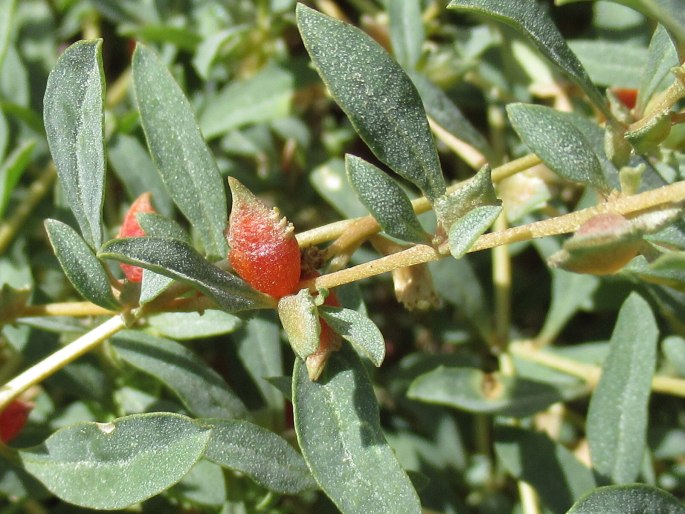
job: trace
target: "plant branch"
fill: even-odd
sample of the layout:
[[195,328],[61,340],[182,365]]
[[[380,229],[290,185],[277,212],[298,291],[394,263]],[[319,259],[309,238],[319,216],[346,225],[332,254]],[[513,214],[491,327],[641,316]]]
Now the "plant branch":
[[[599,381],[601,374],[601,367],[583,363],[542,350],[537,349],[534,345],[526,342],[518,342],[510,346],[510,350],[513,355],[549,368],[554,369],[584,380],[593,390]],[[685,398],[685,379],[656,375],[652,381],[652,391]]]
[[32,213],[37,205],[50,190],[52,184],[56,177],[56,169],[54,163],[50,163],[33,183],[29,188],[27,197],[20,204],[12,216],[3,223],[0,223],[0,255],[2,255],[11,243],[19,230],[23,227],[27,219]]
[[[479,251],[526,240],[574,232],[585,222],[600,213],[617,213],[623,215],[633,215],[651,209],[670,206],[685,201],[685,180],[661,188],[630,196],[622,197],[588,208],[554,218],[483,235],[475,243],[468,252]],[[303,282],[301,287],[308,287],[313,290],[320,288],[331,288],[381,274],[399,268],[438,260],[442,255],[435,249],[429,246],[420,244],[406,250],[346,269]]]
[[56,316],[86,317],[90,316],[115,315],[115,312],[96,305],[90,302],[85,301],[83,302],[71,302],[57,303],[38,305],[29,305],[19,313],[19,317]]
[[29,388],[38,384],[76,359],[99,345],[107,339],[127,326],[122,316],[115,316],[62,348],[26,370],[0,388],[0,412],[18,396]]

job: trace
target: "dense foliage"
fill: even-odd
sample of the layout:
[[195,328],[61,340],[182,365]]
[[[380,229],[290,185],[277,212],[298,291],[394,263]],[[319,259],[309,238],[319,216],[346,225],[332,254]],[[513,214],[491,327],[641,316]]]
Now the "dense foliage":
[[0,377],[0,505],[3,512],[82,512],[105,509],[136,512],[297,513],[685,513],[685,68],[685,12],[676,0],[571,1],[433,0],[225,0],[0,0]]

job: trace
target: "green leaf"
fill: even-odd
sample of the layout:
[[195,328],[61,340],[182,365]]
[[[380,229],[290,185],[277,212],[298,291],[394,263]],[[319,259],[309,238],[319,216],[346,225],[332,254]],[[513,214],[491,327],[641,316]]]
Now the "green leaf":
[[284,494],[296,494],[302,491],[315,488],[316,484],[301,455],[284,439],[273,432],[254,424],[240,420],[229,420],[209,419],[204,421],[212,426],[212,435],[205,453],[206,458],[220,465],[246,474],[263,487]]
[[177,340],[189,340],[217,336],[233,332],[240,326],[241,320],[237,316],[218,310],[208,309],[201,313],[195,312],[166,312],[150,315],[147,320],[150,327],[157,335],[168,337]]
[[411,72],[410,76],[422,99],[424,107],[428,115],[441,127],[457,138],[469,144],[488,157],[492,154],[489,144],[485,138],[462,113],[446,93],[422,74]]
[[173,212],[173,203],[149,155],[141,142],[137,138],[123,134],[119,134],[108,143],[108,153],[109,161],[115,173],[122,182],[131,201],[146,192],[150,192],[155,206],[162,215],[171,216]]
[[578,57],[594,83],[603,86],[613,86],[627,88],[639,88],[642,69],[647,62],[648,52],[642,47],[616,42],[601,40],[574,40],[568,42],[569,47]]
[[428,237],[419,222],[414,211],[410,200],[396,181],[380,169],[358,157],[347,154],[345,158],[345,162],[348,178],[358,196],[361,201],[388,235],[405,241],[420,242],[426,242]]
[[636,105],[637,112],[643,113],[649,101],[659,89],[664,80],[668,78],[672,81],[674,77],[670,76],[670,69],[678,65],[678,56],[675,47],[663,25],[659,25],[655,31],[650,42],[647,61],[641,76]]
[[452,0],[447,7],[460,11],[477,13],[507,24],[530,40],[536,48],[561,70],[568,77],[581,87],[591,101],[609,118],[613,118],[602,95],[594,85],[580,62],[569,48],[561,34],[548,15],[543,11],[535,0],[521,0],[514,2],[510,2],[499,0]]
[[[278,411],[283,411],[283,397],[277,389],[266,380],[270,377],[278,377],[283,375],[283,363],[279,327],[276,320],[264,313],[264,317],[255,316],[246,321],[233,337],[237,345],[237,354],[268,406]],[[288,382],[288,393],[290,390],[290,382]]]
[[8,47],[9,46],[12,33],[16,4],[16,0],[0,0],[0,69]]
[[639,474],[645,448],[648,419],[648,404],[650,396],[652,378],[655,370],[658,329],[649,304],[636,293],[632,293],[621,307],[610,343],[610,352],[603,365],[601,378],[591,398],[586,428],[594,470],[604,478],[618,484],[634,481]]
[[568,180],[593,186],[603,190],[608,188],[600,163],[590,144],[569,118],[569,114],[560,112],[545,106],[516,103],[507,105],[507,112],[513,126],[522,141],[553,171],[562,177]]
[[546,505],[556,514],[565,514],[575,500],[596,487],[595,480],[592,471],[575,458],[573,454],[563,446],[555,442],[545,434],[511,426],[497,425],[495,431],[495,451],[498,458],[513,477],[532,485]]
[[299,3],[296,10],[299,29],[306,47],[314,64],[332,95],[350,119],[358,133],[377,157],[394,171],[420,188],[428,199],[432,201],[444,194],[446,188],[436,150],[421,101],[414,85],[398,64],[369,36],[357,28],[324,15]]
[[247,124],[261,123],[284,117],[290,113],[292,100],[295,93],[295,77],[292,70],[273,64],[265,67],[249,79],[230,83],[226,88],[222,90],[213,98],[209,98],[205,107],[199,117],[200,126],[205,137],[211,139]]
[[545,409],[551,404],[577,396],[584,391],[582,386],[570,387],[566,385],[535,381],[519,377],[495,374],[487,374],[477,368],[463,367],[439,367],[416,378],[412,383],[407,393],[409,398],[429,403],[444,405],[469,412],[493,414],[515,417],[525,417]]
[[358,356],[344,344],[341,350],[332,354],[318,382],[310,380],[304,363],[298,358],[295,363],[293,375],[293,400],[295,427],[303,455],[314,477],[323,490],[344,514],[362,513],[421,513],[421,507],[416,493],[407,475],[400,465],[391,447],[387,444],[380,426],[379,413],[372,385]]
[[484,205],[476,207],[452,224],[449,230],[449,235],[448,239],[450,252],[454,258],[459,259],[468,251],[478,238],[481,235],[494,223],[502,210],[501,206]]
[[567,514],[685,514],[685,508],[675,497],[663,490],[645,484],[635,484],[623,486],[609,486],[597,488],[573,505]]
[[679,336],[674,336],[665,337],[662,343],[662,350],[667,360],[675,369],[681,377],[685,377],[685,339]]
[[401,65],[407,70],[411,70],[415,68],[421,56],[423,43],[425,39],[420,0],[389,0],[387,7],[389,19],[390,37],[394,56]]
[[465,183],[455,190],[444,195],[435,201],[435,209],[438,221],[445,231],[449,231],[450,227],[475,208],[484,205],[497,206],[501,203],[497,197],[494,188],[491,177],[491,171],[488,165],[484,165],[472,179]]
[[285,296],[278,301],[278,314],[293,351],[303,360],[316,351],[319,347],[321,328],[314,299],[307,289],[303,289],[295,295]]
[[109,279],[104,267],[87,244],[74,229],[57,220],[48,219],[44,223],[55,254],[67,277],[77,291],[86,299],[106,309],[118,310],[119,306],[113,295]]
[[85,240],[96,249],[102,244],[102,210],[104,198],[105,174],[104,131],[104,95],[105,85],[102,64],[102,40],[78,42],[69,47],[60,58],[48,78],[44,100],[44,124],[50,149],[65,196],[74,214]]
[[113,341],[113,347],[120,358],[137,369],[156,378],[172,391],[189,411],[197,417],[214,417],[229,418],[244,417],[247,413],[246,407],[226,383],[223,378],[192,352],[180,344],[170,340],[156,337],[136,331],[125,331],[118,334]]
[[332,158],[314,169],[309,175],[310,182],[322,198],[323,198],[338,212],[345,217],[352,218],[365,216],[370,213],[360,201],[354,189],[350,184],[346,176],[345,163],[341,158]]
[[228,216],[225,189],[215,161],[201,134],[187,99],[166,68],[153,51],[139,44],[134,52],[132,66],[134,88],[143,127],[152,158],[173,200],[198,233],[208,255],[223,258],[227,253],[227,245],[223,234]]
[[256,291],[239,278],[218,268],[207,261],[191,247],[180,241],[173,239],[146,237],[135,238],[112,240],[102,247],[99,257],[117,260],[142,267],[191,285],[215,301],[222,310],[230,313],[272,306],[273,299]]
[[52,492],[65,501],[87,508],[113,510],[122,509],[156,495],[178,482],[202,456],[212,433],[209,429],[184,416],[168,413],[155,413],[123,417],[107,423],[80,423],[63,428],[52,435],[42,445],[18,452],[27,471],[37,478]]
[[169,496],[198,505],[218,507],[225,503],[227,499],[226,490],[226,478],[224,472],[221,467],[204,459],[200,459],[197,463],[184,478],[169,491]]
[[[4,217],[4,214],[9,202],[11,194],[19,180],[29,164],[35,147],[35,141],[27,141],[13,151],[3,163],[0,167],[0,219]],[[0,148],[0,154],[2,153]]]
[[385,356],[385,341],[383,335],[372,320],[354,310],[334,307],[321,306],[318,310],[320,315],[327,323],[333,331],[337,333],[344,339],[352,343],[356,350],[371,360],[372,363],[377,367],[381,365]]

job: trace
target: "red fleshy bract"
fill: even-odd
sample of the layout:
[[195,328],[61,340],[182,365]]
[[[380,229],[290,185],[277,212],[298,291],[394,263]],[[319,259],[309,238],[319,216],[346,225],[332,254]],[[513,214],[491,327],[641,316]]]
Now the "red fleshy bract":
[[29,403],[19,400],[13,400],[0,414],[0,439],[3,443],[7,443],[16,437],[25,425],[33,405]]
[[[137,213],[154,213],[156,212],[151,203],[151,193],[147,192],[140,195],[133,203],[127,212],[117,237],[120,238],[141,237],[145,235],[144,232],[137,219]],[[120,263],[120,266],[127,279],[131,282],[142,282],[143,269],[139,267],[130,264]]]

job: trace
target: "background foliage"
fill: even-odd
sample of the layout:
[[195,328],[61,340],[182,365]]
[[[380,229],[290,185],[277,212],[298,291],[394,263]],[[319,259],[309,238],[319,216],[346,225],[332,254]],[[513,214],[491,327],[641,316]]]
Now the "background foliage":
[[[683,122],[685,19],[677,0],[506,2],[490,0],[320,0],[297,6],[293,0],[227,1],[0,0],[0,378],[0,403],[4,408],[18,395],[35,406],[19,436],[0,450],[0,504],[3,512],[85,512],[96,509],[154,512],[341,512],[551,513],[685,513],[685,254]],[[315,289],[285,298],[276,317],[274,301],[227,271],[224,231],[231,203],[225,184],[230,175],[287,216],[323,274],[305,284],[333,290],[343,307],[322,306]],[[311,381],[303,360],[317,344],[322,320],[345,340],[317,382]],[[149,190],[158,213],[138,216],[147,238],[114,239],[130,203]],[[145,267],[142,285],[125,282],[116,260]],[[608,211],[626,218],[610,218],[568,239],[589,217]],[[376,260],[386,266],[384,275],[363,265]],[[298,323],[283,313],[287,302]]]

